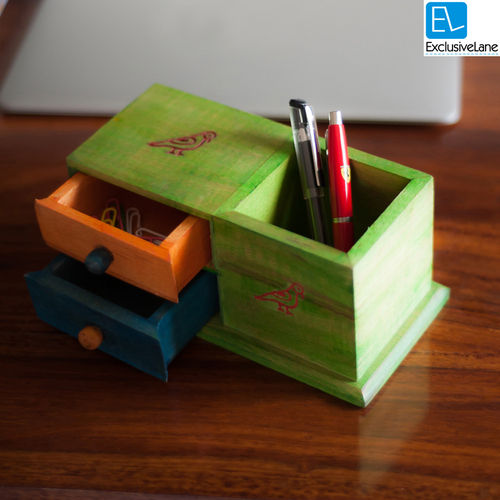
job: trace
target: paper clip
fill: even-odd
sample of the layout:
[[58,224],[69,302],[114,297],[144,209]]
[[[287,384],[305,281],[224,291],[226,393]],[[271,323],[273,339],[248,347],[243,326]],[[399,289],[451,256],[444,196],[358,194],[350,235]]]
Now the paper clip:
[[113,226],[115,225],[117,215],[117,211],[115,207],[106,207],[102,213],[101,217],[101,221],[105,222],[105,223],[110,225]]
[[[125,230],[131,234],[135,234],[137,230],[141,227],[141,217],[140,213],[138,209],[134,207],[131,207],[126,210],[126,225]],[[135,231],[134,228],[138,228]]]
[[166,236],[162,234],[142,226],[141,219],[141,213],[137,208],[133,207],[128,208],[125,213],[125,223],[124,225],[121,215],[120,205],[117,199],[113,198],[108,201],[101,217],[102,221],[115,227],[117,221],[119,227],[127,232],[159,246]]
[[166,236],[162,234],[151,230],[144,227],[139,227],[135,233],[135,234],[141,238],[151,242],[157,245],[160,245],[162,241],[166,238]]
[[110,198],[106,203],[106,208],[111,209],[109,208],[114,208],[115,213],[114,222],[112,225],[116,225],[118,227],[123,230],[124,228],[124,224],[123,224],[121,208],[120,204],[117,198]]

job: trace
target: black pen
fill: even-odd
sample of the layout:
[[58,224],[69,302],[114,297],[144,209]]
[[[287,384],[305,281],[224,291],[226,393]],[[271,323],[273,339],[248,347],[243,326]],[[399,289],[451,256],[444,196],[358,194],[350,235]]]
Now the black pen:
[[307,205],[311,233],[314,239],[328,245],[328,237],[326,221],[327,208],[325,206],[325,185],[323,175],[317,128],[313,110],[304,100],[292,98],[289,102],[291,123],[293,132],[294,143],[296,152],[303,195]]

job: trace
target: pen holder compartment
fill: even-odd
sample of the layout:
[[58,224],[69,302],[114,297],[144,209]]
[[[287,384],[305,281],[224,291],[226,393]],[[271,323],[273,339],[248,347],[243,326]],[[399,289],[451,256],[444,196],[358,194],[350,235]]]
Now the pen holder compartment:
[[426,174],[350,148],[356,242],[349,252],[345,253],[308,238],[304,207],[295,173],[296,165],[293,160],[279,167],[231,211],[217,216],[214,221],[213,240],[214,263],[219,273],[219,290],[221,301],[221,315],[201,332],[201,336],[277,370],[362,406],[366,405],[422,333],[447,299],[448,290],[432,282],[433,180]]
[[[252,218],[292,232],[312,239],[307,219],[307,207],[301,190],[297,164],[295,158],[291,158],[262,182],[236,207],[235,211],[247,215]],[[384,170],[374,168],[367,164],[351,158],[351,184],[354,214],[353,223],[356,242],[400,193],[408,183],[409,179]],[[325,197],[329,200],[329,190],[327,185],[324,190]],[[322,155],[326,166],[326,155]]]

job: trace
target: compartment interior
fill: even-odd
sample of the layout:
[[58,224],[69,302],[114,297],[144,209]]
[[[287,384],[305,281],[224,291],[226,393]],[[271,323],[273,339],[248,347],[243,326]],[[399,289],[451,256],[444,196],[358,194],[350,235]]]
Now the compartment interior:
[[91,273],[86,269],[85,265],[68,257],[59,261],[51,269],[53,274],[57,277],[75,285],[119,306],[129,310],[136,314],[146,318],[150,317],[166,300],[122,281],[107,274],[99,275],[95,275]]
[[[154,201],[132,192],[93,177],[82,175],[78,189],[69,189],[59,197],[58,202],[85,214],[101,220],[104,211],[109,204],[111,200],[119,200],[120,214],[124,226],[126,226],[126,209],[135,208],[140,212],[140,226],[136,217],[132,222],[132,235],[140,227],[160,234],[166,237],[186,218],[187,214],[172,207]],[[115,217],[118,218],[118,210]],[[145,230],[143,234],[149,234]]]
[[[310,238],[310,233],[307,217],[306,205],[302,195],[298,169],[296,161],[292,161],[279,167],[258,186],[237,206],[236,211],[259,220]],[[409,179],[384,171],[356,161],[351,161],[351,182],[353,206],[353,219],[355,240],[356,242],[400,193],[408,183]]]

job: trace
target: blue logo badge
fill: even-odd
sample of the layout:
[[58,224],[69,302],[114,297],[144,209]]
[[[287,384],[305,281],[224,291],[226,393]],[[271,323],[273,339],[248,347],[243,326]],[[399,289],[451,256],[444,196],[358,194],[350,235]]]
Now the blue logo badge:
[[430,39],[462,39],[467,37],[467,4],[464,2],[429,2],[426,6],[426,36]]

